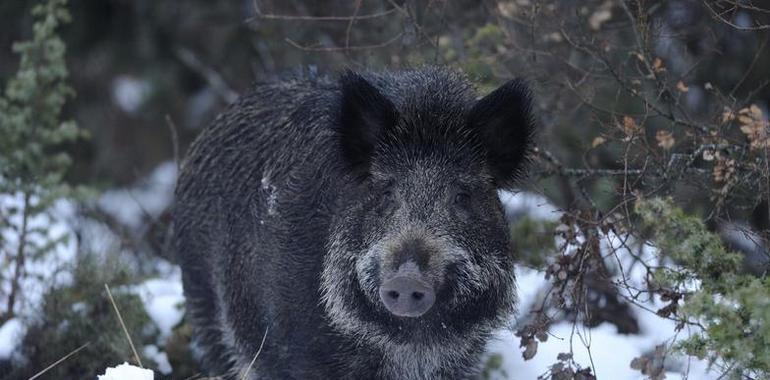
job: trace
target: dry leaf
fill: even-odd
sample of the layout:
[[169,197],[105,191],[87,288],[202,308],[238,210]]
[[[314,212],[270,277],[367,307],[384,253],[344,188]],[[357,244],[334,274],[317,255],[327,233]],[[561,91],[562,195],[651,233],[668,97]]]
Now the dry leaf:
[[726,123],[734,120],[736,116],[734,112],[727,107],[724,107],[724,110],[722,116],[722,123]]
[[524,360],[530,360],[536,355],[538,347],[538,343],[536,340],[532,339],[527,342],[525,350],[522,354]]
[[659,58],[655,58],[655,59],[653,62],[653,67],[652,65],[653,70],[655,73],[659,73],[664,71],[666,70],[663,64],[663,61]]
[[500,14],[504,17],[510,19],[514,18],[518,9],[517,5],[512,2],[498,2],[497,7]]
[[738,116],[738,120],[740,123],[745,125],[752,124],[754,120],[753,118],[744,114]]
[[731,159],[719,159],[713,169],[713,177],[716,182],[727,182],[731,177],[734,172],[735,168],[735,160]]
[[656,132],[656,139],[658,142],[658,146],[659,146],[666,150],[670,150],[673,146],[675,144],[675,140],[672,133],[670,131],[660,130]]
[[688,92],[690,88],[681,81],[679,81],[676,85],[676,89],[681,92],[684,93]]
[[762,110],[757,106],[753,104],[751,106],[740,110],[737,120],[741,124],[740,128],[741,132],[745,134],[750,143],[750,148],[753,150],[767,148],[770,144],[770,137],[768,137],[768,123],[765,119]]
[[752,116],[753,117],[758,120],[762,118],[762,112],[760,108],[757,105],[753,104],[752,104],[749,109]]
[[592,148],[595,148],[600,145],[607,141],[606,140],[604,137],[600,136],[596,137],[595,137],[592,142]]
[[634,119],[629,116],[624,116],[623,119],[623,123],[622,127],[624,132],[627,136],[632,136],[636,134],[639,130],[639,128]]

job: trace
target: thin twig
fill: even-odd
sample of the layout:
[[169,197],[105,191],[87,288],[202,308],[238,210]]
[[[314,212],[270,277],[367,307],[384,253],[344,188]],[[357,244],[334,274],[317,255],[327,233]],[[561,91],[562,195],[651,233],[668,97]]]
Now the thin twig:
[[753,26],[744,26],[738,25],[730,21],[710,6],[708,1],[703,1],[704,6],[707,8],[714,18],[738,30],[745,31],[754,31],[765,30],[770,29],[770,24],[760,24]]
[[768,43],[769,38],[765,38],[758,49],[753,58],[749,66],[740,80],[735,84],[733,88],[730,92],[728,96],[733,97],[735,93],[748,77],[753,70],[755,66],[765,49]]
[[289,38],[286,38],[285,41],[294,47],[305,51],[328,52],[342,51],[351,50],[366,50],[380,48],[387,46],[393,43],[402,37],[403,32],[399,32],[396,36],[384,42],[377,44],[369,45],[365,45],[342,47],[323,47],[303,46]]
[[177,128],[170,115],[166,113],[165,119],[171,135],[171,139],[173,156],[174,162],[178,172],[179,172],[181,163],[179,157],[179,142]]
[[123,318],[111,293],[109,286],[105,283],[104,285],[108,295],[110,301],[116,313],[122,328],[137,362],[140,367],[144,368],[140,358],[136,350],[132,340],[124,322]]
[[356,15],[357,16],[361,6],[362,0],[356,0],[355,3],[355,8],[352,17],[349,22],[346,29],[345,38],[345,47],[347,51],[350,45],[349,43],[350,41],[350,35],[353,25],[357,19]]
[[45,368],[27,380],[33,380],[41,376],[50,370],[58,365],[85,348],[91,344],[91,342],[86,342],[86,343],[77,348],[61,358]]
[[7,303],[6,314],[3,318],[4,321],[8,320],[14,316],[14,308],[17,296],[21,289],[20,283],[25,267],[26,248],[27,244],[29,229],[28,224],[31,214],[31,196],[30,192],[24,192],[24,210],[22,214],[22,223],[17,251],[15,259],[15,270],[11,284],[11,288]]
[[228,103],[232,103],[238,98],[238,94],[228,85],[220,74],[212,68],[207,66],[190,50],[179,46],[175,51],[176,57],[184,64],[192,70],[201,75],[217,94],[218,94]]
[[240,380],[246,380],[248,374],[255,363],[261,352],[263,348],[269,329],[269,325],[268,325],[265,330],[262,340],[257,352],[252,360],[249,364]]
[[380,18],[388,15],[396,11],[396,8],[391,8],[380,12],[364,15],[342,16],[313,16],[291,15],[265,14],[260,11],[258,6],[257,1],[253,1],[256,15],[252,18],[245,20],[248,22],[258,19],[283,20],[288,21],[345,21]]

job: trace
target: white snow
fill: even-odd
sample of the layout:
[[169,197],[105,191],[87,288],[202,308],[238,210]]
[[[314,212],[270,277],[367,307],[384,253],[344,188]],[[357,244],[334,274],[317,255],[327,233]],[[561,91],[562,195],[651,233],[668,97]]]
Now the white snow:
[[144,347],[143,352],[144,356],[150,358],[157,363],[157,370],[166,375],[170,375],[172,371],[172,368],[168,360],[167,354],[159,350],[159,348],[155,345],[148,345]]
[[106,191],[97,201],[100,208],[114,217],[124,225],[137,229],[141,228],[146,217],[157,218],[172,202],[177,173],[177,165],[170,161],[157,166],[147,178],[131,188]]
[[125,362],[115,367],[106,368],[104,375],[98,375],[98,380],[153,380],[154,375],[151,370],[133,366]]
[[20,319],[16,318],[12,318],[5,322],[0,329],[0,359],[9,359],[16,349],[26,330],[26,328]]
[[[26,330],[21,320],[35,319],[44,294],[52,286],[66,286],[72,282],[71,270],[78,250],[76,230],[81,238],[81,248],[90,252],[115,252],[120,240],[108,227],[97,221],[77,216],[74,202],[60,199],[45,213],[33,217],[28,220],[29,229],[37,232],[27,235],[27,245],[42,246],[52,240],[67,237],[66,241],[58,245],[48,254],[41,257],[26,257],[24,269],[26,274],[22,279],[15,312],[20,318],[12,318],[0,327],[0,358],[9,358],[17,348]],[[116,219],[130,227],[141,228],[145,214],[155,218],[171,203],[176,176],[176,166],[168,161],[155,169],[147,180],[129,189],[107,191],[98,201],[99,207],[114,215]],[[183,312],[183,299],[180,270],[159,260],[155,265],[162,274],[163,278],[154,278],[126,289],[140,296],[150,317],[160,331],[160,343],[164,343],[172,328],[181,321]],[[0,214],[8,216],[9,228],[0,229],[0,240],[5,251],[15,253],[19,245],[19,230],[22,224],[22,214],[11,210],[23,210],[24,198],[22,194],[0,194]],[[5,306],[10,289],[10,280],[15,272],[15,265],[1,265],[0,272],[0,305]],[[161,360],[166,354],[158,351],[154,356],[162,367],[168,363]],[[73,309],[82,309],[83,305],[74,304]]]
[[277,190],[276,186],[272,185],[270,181],[269,177],[266,176],[261,179],[261,189],[268,193],[267,198],[267,214],[270,216],[274,216],[278,210],[276,208],[277,204]]
[[[65,286],[71,283],[72,278],[69,266],[75,257],[76,249],[76,238],[73,230],[69,224],[75,213],[74,204],[67,200],[60,200],[44,213],[34,215],[28,218],[25,250],[24,275],[20,277],[19,287],[13,313],[23,319],[34,317],[45,293],[51,287]],[[6,263],[0,266],[0,300],[0,304],[4,308],[11,290],[11,280],[16,273],[15,258],[21,242],[20,232],[23,224],[24,195],[20,193],[14,194],[0,194],[0,214],[8,216],[8,227],[0,230],[0,239],[3,243],[2,249],[9,255],[2,258]],[[0,357],[6,358],[19,346],[24,330],[21,320],[13,318],[6,322],[0,329],[4,333],[0,335]],[[51,242],[63,238],[61,243],[56,245],[48,254],[36,256],[30,255],[34,250],[42,248]],[[29,204],[36,205],[39,199],[32,197]]]
[[183,291],[181,279],[181,270],[176,266],[170,273],[161,278],[156,278],[145,281],[140,285],[133,288],[132,292],[139,295],[149,316],[159,329],[161,342],[164,342],[170,335],[172,330],[182,319],[184,311],[183,307],[184,301]]
[[510,219],[514,216],[522,215],[526,215],[531,218],[539,220],[553,221],[558,220],[562,213],[544,197],[535,193],[523,192],[514,193],[509,191],[499,191],[498,196],[504,207],[506,216]]
[[133,114],[137,112],[150,94],[151,86],[146,80],[139,79],[128,75],[120,75],[115,78],[112,83],[112,95],[114,103],[118,105],[125,113]]

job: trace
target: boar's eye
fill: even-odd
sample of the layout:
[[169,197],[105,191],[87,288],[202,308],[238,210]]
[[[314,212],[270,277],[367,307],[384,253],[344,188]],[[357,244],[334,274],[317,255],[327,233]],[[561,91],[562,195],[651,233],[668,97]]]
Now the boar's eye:
[[393,189],[389,186],[383,190],[379,195],[379,200],[378,204],[377,209],[378,214],[383,215],[387,215],[393,212],[395,208],[396,202],[395,195]]
[[454,204],[459,207],[466,208],[466,209],[470,207],[471,195],[465,192],[459,192],[455,194],[454,199]]

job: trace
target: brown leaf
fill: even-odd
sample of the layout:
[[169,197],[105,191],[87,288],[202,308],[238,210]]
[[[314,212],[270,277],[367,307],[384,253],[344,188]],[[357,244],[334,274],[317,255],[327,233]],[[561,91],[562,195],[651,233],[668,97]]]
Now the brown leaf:
[[734,120],[736,116],[734,112],[727,107],[724,107],[724,110],[722,116],[722,123],[726,123]]
[[633,358],[630,364],[630,368],[640,371],[644,368],[645,368],[647,363],[649,360],[648,358],[641,356],[643,357],[637,357]]
[[624,133],[628,136],[632,136],[636,134],[639,130],[639,128],[635,121],[632,117],[628,116],[624,116],[623,118],[623,122],[622,126]]
[[689,87],[686,85],[680,80],[676,85],[676,89],[681,92],[683,93],[687,93],[689,91]]
[[536,355],[538,347],[538,343],[536,340],[532,339],[527,344],[525,350],[522,354],[524,360],[530,360]]
[[735,170],[735,160],[733,159],[720,158],[717,162],[713,169],[713,177],[716,182],[727,182],[731,177]]
[[653,60],[653,65],[652,67],[655,73],[659,73],[664,71],[666,70],[663,64],[663,62],[661,58],[655,58],[654,62]]
[[739,112],[738,120],[741,124],[740,128],[741,132],[745,134],[750,143],[751,150],[768,148],[768,123],[764,118],[762,110],[757,106],[753,104],[750,107],[742,109]]
[[752,124],[754,121],[754,119],[747,115],[743,114],[738,116],[738,120],[741,124],[745,125]]
[[752,104],[749,109],[752,116],[755,120],[761,120],[763,115],[762,111],[761,110],[757,105],[753,104]]
[[658,142],[658,146],[662,147],[665,150],[670,150],[673,146],[675,144],[675,140],[672,133],[670,131],[660,130],[656,132],[656,139]]

